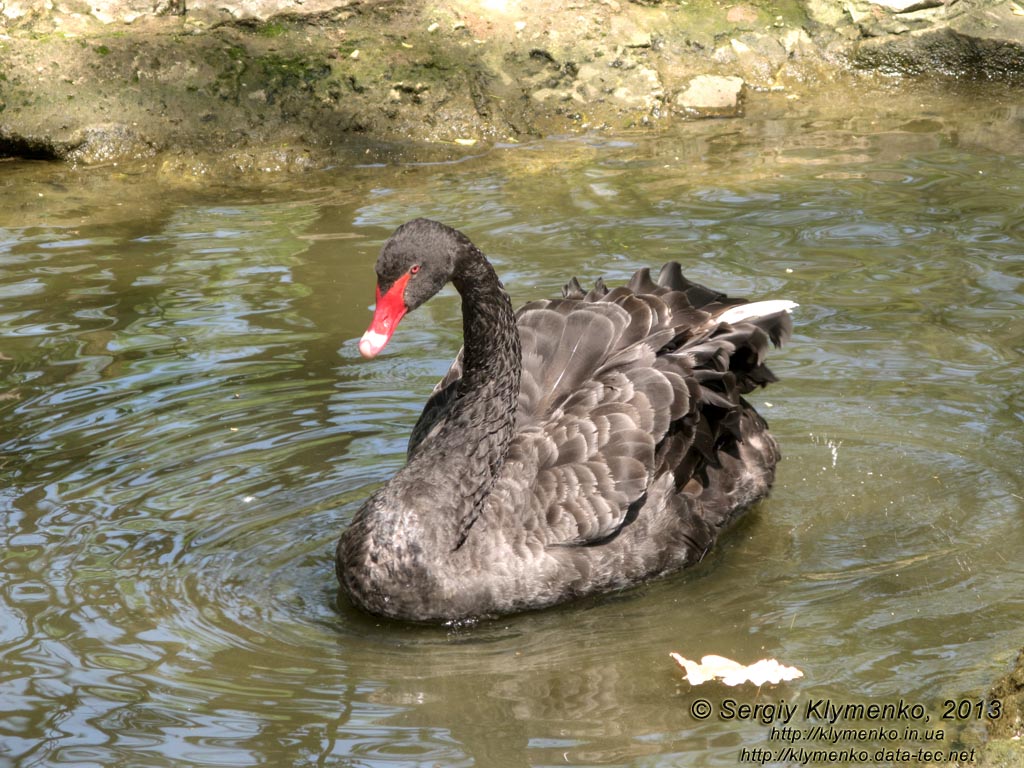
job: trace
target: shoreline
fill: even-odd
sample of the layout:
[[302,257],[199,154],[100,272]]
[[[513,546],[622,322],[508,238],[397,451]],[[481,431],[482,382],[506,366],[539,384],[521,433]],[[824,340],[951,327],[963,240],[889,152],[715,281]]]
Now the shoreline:
[[379,0],[239,0],[233,3],[172,0],[154,4],[149,0],[106,0],[85,13],[61,10],[66,4],[40,11],[22,0],[0,1],[0,158],[46,159],[89,165],[164,157],[200,176],[219,169],[301,171],[324,166],[338,149],[361,144],[416,144],[459,152],[471,147],[521,142],[553,135],[642,131],[656,135],[685,120],[743,118],[748,101],[779,92],[792,99],[833,87],[856,95],[862,88],[945,87],[960,80],[1024,85],[1024,10],[1012,0],[998,0],[977,6],[929,0],[888,0],[894,7],[820,0],[776,0],[772,4],[590,0],[555,6],[536,0],[456,0],[417,4]]

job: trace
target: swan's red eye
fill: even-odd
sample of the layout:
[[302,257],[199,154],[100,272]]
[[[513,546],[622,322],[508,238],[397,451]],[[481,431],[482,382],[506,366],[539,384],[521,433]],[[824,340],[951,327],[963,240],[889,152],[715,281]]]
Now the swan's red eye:
[[419,272],[420,268],[420,265],[416,264],[415,264],[411,266],[410,270],[409,270],[411,274],[415,274]]

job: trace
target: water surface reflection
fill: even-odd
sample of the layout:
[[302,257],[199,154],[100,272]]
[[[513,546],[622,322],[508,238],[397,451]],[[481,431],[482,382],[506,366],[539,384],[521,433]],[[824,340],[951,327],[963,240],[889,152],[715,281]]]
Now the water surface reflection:
[[[688,706],[701,692],[719,702],[726,690],[694,691],[673,669],[667,652],[779,658],[806,671],[805,679],[773,690],[729,692],[740,700],[918,700],[938,714],[944,698],[980,694],[1013,654],[1022,620],[1021,431],[1024,331],[1024,130],[1019,110],[990,101],[974,110],[935,97],[917,108],[897,102],[869,116],[840,117],[828,103],[754,108],[746,121],[685,125],[670,137],[555,140],[499,150],[452,165],[344,168],[257,189],[152,189],[151,177],[11,164],[0,185],[10,202],[0,215],[0,691],[6,706],[0,755],[11,765],[620,765],[735,764],[742,746],[765,746],[765,725],[692,719]],[[331,564],[332,543],[361,500],[401,464],[408,431],[426,394],[461,344],[458,302],[451,290],[409,317],[381,360],[363,364],[353,342],[368,322],[376,249],[396,224],[421,214],[463,226],[495,261],[516,302],[555,294],[568,277],[622,279],[638,267],[679,258],[690,276],[734,293],[792,298],[801,304],[795,338],[775,359],[781,383],[755,396],[787,453],[775,490],[697,570],[641,589],[547,612],[458,629],[413,628],[373,620],[338,600]],[[976,738],[971,728],[949,732],[946,747]]]

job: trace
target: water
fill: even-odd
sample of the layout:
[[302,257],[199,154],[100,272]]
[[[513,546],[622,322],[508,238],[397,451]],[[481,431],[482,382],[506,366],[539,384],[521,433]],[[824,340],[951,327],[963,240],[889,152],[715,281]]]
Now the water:
[[[979,721],[942,721],[943,700],[982,695],[1020,645],[1024,491],[1021,466],[1024,401],[1024,110],[999,96],[884,96],[854,117],[827,100],[754,102],[746,120],[684,125],[668,137],[556,139],[497,149],[449,163],[353,164],[291,180],[180,185],[143,169],[76,170],[37,164],[0,164],[0,766],[310,766],[735,765],[745,749],[781,747],[764,722],[721,719],[723,703],[922,702],[931,722],[944,736],[911,738],[907,746],[948,749],[978,743]],[[394,226],[419,214],[461,226],[492,257],[517,303],[555,294],[568,277],[622,279],[638,267],[679,258],[690,277],[738,295],[790,298],[800,303],[793,342],[773,357],[780,383],[753,396],[785,449],[775,489],[699,568],[677,577],[578,605],[457,629],[409,627],[366,618],[338,599],[332,567],[333,542],[364,497],[401,465],[405,440],[427,392],[461,344],[458,300],[450,289],[408,318],[380,360],[363,363],[354,344],[369,320],[375,252]],[[670,650],[692,657],[714,652],[748,662],[767,655],[803,669],[803,680],[764,689],[690,688],[669,660]],[[712,718],[697,721],[689,708],[701,696],[713,704]],[[877,750],[874,738],[842,745]],[[802,711],[790,725],[813,726]]]

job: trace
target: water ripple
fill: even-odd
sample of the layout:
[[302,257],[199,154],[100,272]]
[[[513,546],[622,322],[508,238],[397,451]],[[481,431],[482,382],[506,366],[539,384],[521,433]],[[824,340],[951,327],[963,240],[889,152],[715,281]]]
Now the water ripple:
[[[759,136],[718,123],[691,126],[673,142],[563,141],[513,148],[458,164],[350,169],[305,188],[234,201],[166,200],[145,221],[0,229],[0,479],[0,693],[9,709],[2,737],[14,764],[189,766],[269,764],[450,765],[560,762],[671,765],[690,754],[733,765],[739,745],[764,739],[758,724],[695,723],[684,715],[694,695],[667,661],[668,650],[754,659],[770,654],[803,667],[807,678],[787,695],[937,698],[983,689],[1006,660],[1020,611],[1021,373],[1024,229],[1020,157],[954,147],[944,121],[807,119],[785,130],[769,115]],[[415,628],[363,616],[336,593],[331,552],[339,531],[367,496],[400,466],[418,407],[461,344],[458,298],[448,292],[406,319],[387,352],[370,366],[359,360],[354,341],[367,325],[375,250],[393,227],[416,214],[460,224],[493,257],[517,302],[555,294],[570,275],[620,281],[637,268],[679,258],[691,277],[739,295],[788,297],[800,302],[794,341],[772,359],[782,382],[750,396],[771,422],[786,452],[773,493],[693,572],[555,611],[458,628]]]

